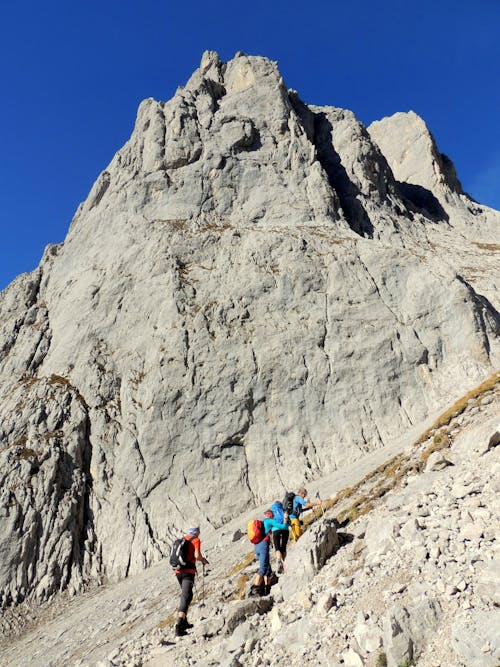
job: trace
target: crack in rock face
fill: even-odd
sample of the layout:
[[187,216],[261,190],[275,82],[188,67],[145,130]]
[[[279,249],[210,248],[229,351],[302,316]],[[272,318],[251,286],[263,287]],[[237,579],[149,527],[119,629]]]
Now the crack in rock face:
[[500,214],[469,200],[421,119],[408,113],[365,128],[349,110],[306,105],[285,83],[274,61],[241,53],[225,64],[214,52],[206,52],[200,67],[169,101],[146,100],[140,105],[133,133],[99,177],[75,215],[64,243],[48,247],[36,271],[19,276],[0,296],[0,340],[2,493],[0,503],[0,602],[4,607],[28,599],[45,600],[61,589],[80,591],[88,582],[122,578],[140,572],[166,555],[173,535],[190,524],[214,531],[250,506],[282,496],[283,491],[333,471],[386,444],[489,375],[499,362],[498,247],[490,242]]

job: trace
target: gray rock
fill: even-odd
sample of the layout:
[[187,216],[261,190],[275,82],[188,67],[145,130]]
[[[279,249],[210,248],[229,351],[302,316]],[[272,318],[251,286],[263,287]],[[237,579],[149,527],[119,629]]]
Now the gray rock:
[[379,649],[382,645],[382,631],[377,626],[372,623],[358,622],[354,628],[353,634],[362,653],[365,654],[371,653]]
[[466,667],[496,667],[500,662],[500,610],[496,609],[492,611],[474,613],[470,619],[458,621],[452,626],[451,638],[453,648],[465,663]]
[[244,534],[240,529],[237,529],[233,534],[231,539],[233,543],[234,542],[239,541],[241,538],[245,536],[245,532]]
[[235,627],[232,634],[226,644],[226,651],[233,652],[244,647],[248,641],[254,639],[255,627],[250,621],[247,620]]
[[427,472],[432,471],[437,471],[442,470],[447,467],[454,464],[441,452],[437,451],[432,453],[428,458],[426,464],[425,469]]
[[322,594],[319,598],[317,602],[316,608],[316,612],[321,615],[326,615],[335,603],[335,596],[332,591],[328,590]]
[[498,428],[490,437],[485,448],[483,449],[482,453],[485,453],[491,450],[500,444],[500,428]]
[[499,558],[482,563],[478,568],[476,578],[474,582],[476,592],[485,600],[490,601],[496,606],[500,606],[500,560]]
[[404,662],[417,658],[425,646],[426,642],[437,626],[440,615],[440,604],[434,600],[425,600],[417,604],[405,607],[397,605],[391,608],[383,620],[383,644],[387,659],[387,667],[397,667]]
[[279,585],[285,600],[305,588],[315,575],[323,566],[328,559],[335,553],[339,546],[339,540],[334,519],[322,518],[305,532],[298,541],[294,549],[290,551],[287,557],[287,572],[280,577]]
[[372,558],[384,555],[393,550],[396,544],[396,538],[399,534],[400,527],[400,523],[396,518],[383,516],[372,517],[367,526],[365,537],[365,541],[367,552],[367,558]]
[[212,615],[208,618],[203,620],[199,623],[197,623],[195,629],[197,634],[203,637],[207,638],[215,636],[221,632],[225,624],[225,620],[223,615]]
[[224,611],[225,623],[225,630],[226,634],[232,634],[236,627],[242,623],[248,618],[256,614],[263,614],[269,612],[273,605],[273,597],[267,597],[255,598],[239,601],[229,603]]
[[354,649],[350,648],[342,653],[341,658],[342,656],[343,664],[347,667],[363,667],[364,663],[361,657]]

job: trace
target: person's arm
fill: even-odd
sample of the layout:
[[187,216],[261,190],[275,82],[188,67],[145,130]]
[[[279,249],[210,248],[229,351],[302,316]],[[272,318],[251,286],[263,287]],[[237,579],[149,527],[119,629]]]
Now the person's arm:
[[322,500],[320,499],[317,500],[317,501],[305,503],[307,504],[302,508],[305,510],[310,509],[314,507],[318,506],[322,504]]
[[193,544],[193,545],[195,549],[195,558],[196,560],[201,562],[204,564],[208,564],[208,560],[202,556],[201,551],[201,544],[199,540],[198,540],[196,544]]

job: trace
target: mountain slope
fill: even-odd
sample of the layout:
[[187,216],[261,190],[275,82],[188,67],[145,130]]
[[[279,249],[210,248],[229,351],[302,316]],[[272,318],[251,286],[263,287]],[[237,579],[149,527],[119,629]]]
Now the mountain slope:
[[[138,573],[165,555],[172,534],[194,518],[207,530],[215,530],[251,504],[265,501],[302,482],[336,470],[380,447],[489,375],[499,365],[496,245],[480,248],[485,233],[472,213],[466,218],[462,195],[431,211],[408,193],[379,133],[377,143],[350,111],[306,106],[284,83],[274,62],[241,54],[226,64],[210,51],[187,83],[169,102],[145,101],[140,107],[132,136],[103,172],[75,216],[64,243],[48,247],[38,270],[18,278],[0,296],[0,459],[2,466],[0,603],[4,606],[32,597],[43,602],[60,589],[82,590],[88,582]],[[487,230],[498,228],[499,215],[474,204]]]

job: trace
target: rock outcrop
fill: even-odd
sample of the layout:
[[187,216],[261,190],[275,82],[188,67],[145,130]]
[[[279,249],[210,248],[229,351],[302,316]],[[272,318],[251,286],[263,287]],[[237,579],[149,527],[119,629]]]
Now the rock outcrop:
[[[189,81],[167,103],[149,99],[141,104],[132,136],[99,177],[85,202],[78,208],[64,243],[49,247],[36,271],[18,277],[0,296],[0,371],[1,383],[0,456],[2,491],[0,503],[0,601],[5,605],[31,596],[43,601],[65,586],[78,591],[86,581],[125,577],[142,570],[165,555],[171,536],[193,519],[212,531],[249,506],[347,463],[379,447],[488,375],[499,363],[499,316],[494,303],[499,263],[490,258],[496,247],[481,248],[486,232],[498,227],[499,215],[466,199],[449,163],[437,154],[433,143],[418,142],[417,156],[423,172],[438,165],[439,180],[411,179],[404,159],[391,148],[414,136],[403,124],[389,142],[392,124],[366,129],[349,110],[308,107],[282,80],[275,62],[241,54],[226,64],[209,51]],[[416,187],[426,188],[439,203],[434,209],[414,195]]]

